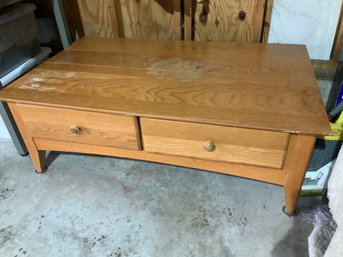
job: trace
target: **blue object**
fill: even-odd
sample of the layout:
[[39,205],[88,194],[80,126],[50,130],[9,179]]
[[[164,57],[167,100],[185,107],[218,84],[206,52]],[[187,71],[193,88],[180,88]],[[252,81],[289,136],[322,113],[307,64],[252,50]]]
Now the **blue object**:
[[343,99],[343,83],[342,83],[339,90],[338,96],[336,101],[336,105],[338,105]]

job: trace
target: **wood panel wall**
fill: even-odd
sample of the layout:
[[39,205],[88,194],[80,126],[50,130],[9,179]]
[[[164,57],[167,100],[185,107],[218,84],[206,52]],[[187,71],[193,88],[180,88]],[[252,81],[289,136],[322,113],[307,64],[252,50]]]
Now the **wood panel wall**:
[[197,0],[195,15],[194,19],[195,23],[195,40],[202,41],[224,41],[247,42],[260,42],[263,24],[263,20],[265,7],[265,0]]
[[124,29],[124,33],[126,38],[137,38],[160,39],[164,40],[167,39],[174,39],[174,25],[177,26],[177,23],[173,20],[178,18],[174,16],[174,1],[156,0],[157,1],[146,0],[134,1],[120,0],[121,6],[122,17]]
[[[260,42],[262,35],[263,22],[265,6],[265,0],[163,0],[139,0],[134,1],[122,0],[75,0],[78,4],[79,13],[83,25],[84,35],[89,36],[118,37],[152,39],[179,39],[209,41]],[[69,2],[73,0],[63,0]]]
[[85,35],[88,36],[114,37],[119,37],[119,31],[117,23],[115,4],[115,0],[77,0],[78,5],[81,18]]
[[[141,0],[137,1],[117,0],[77,0],[79,12],[73,14],[81,17],[84,33],[84,35],[89,36],[114,37],[139,38],[148,39],[181,39],[180,22],[181,17],[180,10],[180,0]],[[72,5],[68,3],[68,9]]]
[[[119,37],[149,39],[177,39],[208,41],[260,42],[267,42],[274,0],[62,0],[66,11],[70,31],[74,40],[83,36]],[[343,45],[343,22],[341,17],[332,53],[332,59],[336,62]]]

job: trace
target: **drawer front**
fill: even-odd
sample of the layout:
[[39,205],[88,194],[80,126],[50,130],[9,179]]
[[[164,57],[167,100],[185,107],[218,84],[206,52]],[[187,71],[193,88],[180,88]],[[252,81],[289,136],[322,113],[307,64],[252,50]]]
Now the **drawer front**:
[[140,122],[144,147],[147,152],[150,152],[198,158],[217,161],[254,165],[282,169],[289,138],[288,133],[266,131],[209,125],[190,123],[140,118]]
[[32,138],[42,138],[58,140],[85,144],[117,147],[131,149],[140,149],[140,145],[138,137],[136,122],[136,118],[118,115],[85,111],[74,110],[59,108],[37,106],[22,104],[17,104],[17,108],[22,118],[27,130]]

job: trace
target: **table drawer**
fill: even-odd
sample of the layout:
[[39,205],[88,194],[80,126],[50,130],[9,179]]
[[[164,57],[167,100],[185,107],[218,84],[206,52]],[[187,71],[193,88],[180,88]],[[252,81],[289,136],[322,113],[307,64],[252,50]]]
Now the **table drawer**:
[[32,138],[44,138],[85,144],[117,147],[131,149],[140,149],[140,143],[137,134],[137,123],[136,118],[126,116],[102,113],[67,109],[20,104],[17,104],[17,108],[27,130]]
[[283,162],[288,144],[289,136],[287,133],[228,127],[191,123],[140,118],[140,122],[144,149],[148,152],[152,152],[173,155],[192,157],[211,160],[262,166],[281,169],[283,165]]

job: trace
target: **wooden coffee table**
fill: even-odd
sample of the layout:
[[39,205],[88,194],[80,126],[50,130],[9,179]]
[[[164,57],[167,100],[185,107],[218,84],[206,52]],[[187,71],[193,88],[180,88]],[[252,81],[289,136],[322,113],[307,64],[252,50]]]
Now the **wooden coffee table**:
[[151,41],[119,39],[83,38],[51,59],[0,91],[0,100],[7,102],[24,139],[37,172],[41,173],[46,170],[45,150],[86,153],[121,157],[165,163],[228,174],[264,181],[283,186],[285,190],[285,214],[293,214],[316,136],[330,133],[330,129],[315,77],[305,47],[298,45],[278,45],[161,41]]

